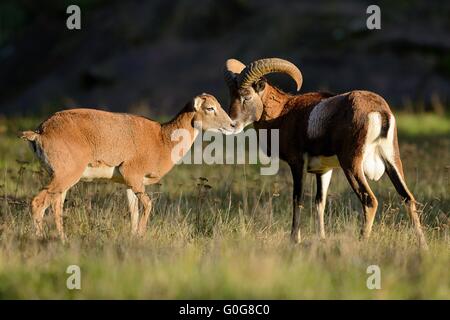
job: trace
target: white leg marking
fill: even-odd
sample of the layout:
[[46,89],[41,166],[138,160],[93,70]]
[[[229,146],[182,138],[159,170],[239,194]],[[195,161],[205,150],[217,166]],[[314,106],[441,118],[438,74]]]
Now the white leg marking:
[[127,191],[128,206],[130,211],[131,219],[131,231],[133,235],[137,234],[139,215],[138,199],[137,197],[130,187]]
[[324,215],[325,208],[328,188],[331,180],[333,170],[330,170],[320,176],[321,182],[321,199],[317,201],[316,202],[317,218],[318,232],[321,239],[325,239]]

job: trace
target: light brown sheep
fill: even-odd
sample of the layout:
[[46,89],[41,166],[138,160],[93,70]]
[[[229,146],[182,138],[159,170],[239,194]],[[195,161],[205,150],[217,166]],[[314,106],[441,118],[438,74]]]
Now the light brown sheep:
[[[46,120],[34,131],[26,131],[20,136],[29,142],[37,156],[51,175],[51,181],[32,201],[32,214],[37,236],[43,237],[43,217],[46,209],[51,206],[53,210],[57,229],[61,239],[65,239],[62,215],[64,202],[67,191],[81,180],[90,181],[97,179],[106,179],[126,185],[129,208],[131,213],[131,230],[133,234],[144,235],[152,206],[152,201],[145,191],[144,186],[158,182],[174,165],[177,159],[173,159],[172,149],[179,141],[172,141],[171,134],[178,129],[188,130],[191,138],[190,145],[179,155],[179,159],[188,151],[198,132],[198,128],[194,125],[200,123],[203,130],[215,130],[224,133],[233,133],[234,124],[215,98],[207,93],[196,97],[184,107],[172,121],[162,124],[140,116],[89,109],[75,109],[58,112]],[[138,200],[143,204],[144,211],[139,221]]]

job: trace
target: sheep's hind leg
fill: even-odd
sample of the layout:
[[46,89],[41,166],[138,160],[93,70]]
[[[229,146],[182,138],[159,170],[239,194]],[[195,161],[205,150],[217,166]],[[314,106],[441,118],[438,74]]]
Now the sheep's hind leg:
[[50,205],[50,196],[49,198],[47,187],[39,192],[33,199],[31,205],[32,216],[36,235],[40,239],[44,237],[43,222],[43,218],[46,210]]

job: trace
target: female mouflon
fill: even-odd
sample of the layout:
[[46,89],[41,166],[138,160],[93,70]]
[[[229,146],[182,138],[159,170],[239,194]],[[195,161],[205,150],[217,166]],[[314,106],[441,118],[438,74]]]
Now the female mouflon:
[[[32,214],[37,236],[43,237],[43,217],[46,209],[51,206],[53,210],[57,229],[61,240],[65,239],[62,216],[64,199],[68,190],[81,180],[106,179],[126,185],[129,209],[131,213],[131,230],[133,234],[144,236],[152,205],[152,201],[145,191],[145,185],[156,183],[173,167],[172,150],[177,141],[172,141],[171,134],[178,129],[188,130],[192,139],[190,147],[198,132],[194,123],[201,123],[202,129],[219,131],[226,134],[234,132],[234,123],[212,95],[203,94],[196,97],[182,109],[180,113],[170,122],[163,124],[136,115],[115,113],[91,109],[74,109],[58,112],[46,120],[34,131],[26,131],[21,134],[22,138],[30,142],[31,147],[43,165],[51,175],[51,181],[32,201]],[[138,201],[142,203],[144,211],[139,221]],[[181,151],[186,153],[188,149]]]

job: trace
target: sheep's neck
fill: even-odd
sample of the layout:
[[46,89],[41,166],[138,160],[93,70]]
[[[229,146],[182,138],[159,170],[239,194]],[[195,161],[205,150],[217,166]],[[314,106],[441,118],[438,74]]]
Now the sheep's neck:
[[184,155],[189,149],[193,143],[199,132],[199,129],[194,128],[193,123],[195,112],[190,110],[185,110],[188,108],[185,108],[172,120],[164,124],[162,124],[161,128],[163,143],[171,149],[176,145],[183,142],[187,148],[184,149]]

